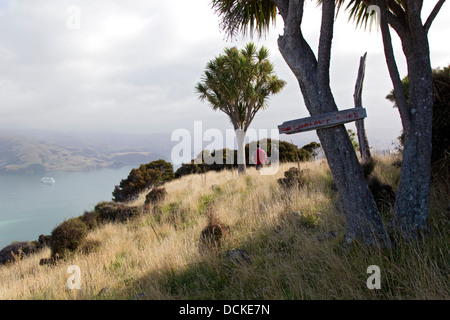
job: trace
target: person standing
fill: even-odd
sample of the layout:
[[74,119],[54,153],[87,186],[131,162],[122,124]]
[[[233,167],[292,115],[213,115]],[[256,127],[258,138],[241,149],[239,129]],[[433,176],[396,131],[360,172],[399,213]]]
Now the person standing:
[[256,164],[256,170],[260,170],[264,165],[266,160],[266,156],[265,151],[261,148],[260,147],[259,142],[257,145],[257,149],[254,156],[253,155],[253,160]]

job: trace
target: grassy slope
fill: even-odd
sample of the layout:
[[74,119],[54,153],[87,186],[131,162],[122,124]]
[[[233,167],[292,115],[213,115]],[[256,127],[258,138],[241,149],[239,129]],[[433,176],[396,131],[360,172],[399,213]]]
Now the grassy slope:
[[[39,266],[39,259],[49,257],[49,249],[12,265],[0,267],[0,299],[129,299],[139,294],[146,299],[391,299],[450,299],[448,257],[449,229],[448,218],[443,214],[446,203],[437,189],[433,191],[432,218],[433,234],[422,244],[400,244],[392,251],[368,251],[356,244],[345,251],[341,245],[346,224],[335,203],[335,195],[330,186],[331,176],[325,162],[301,163],[301,169],[308,169],[309,183],[299,189],[284,191],[276,182],[292,164],[283,165],[277,175],[261,176],[252,168],[246,176],[239,176],[234,172],[208,173],[204,175],[193,175],[165,184],[169,196],[153,211],[125,224],[108,224],[90,233],[89,239],[101,241],[100,247],[88,255],[78,252],[69,259],[56,266]],[[199,252],[199,237],[208,222],[208,215],[215,212],[221,222],[230,227],[230,235],[226,238],[218,252]],[[382,181],[394,184],[398,177],[398,169],[390,165],[391,159],[379,159],[376,173]],[[66,290],[66,280],[70,275],[66,273],[68,265],[79,265],[81,272],[82,290]],[[378,265],[381,269],[381,290],[368,290],[366,284],[369,275],[366,271],[369,265]],[[240,248],[249,252],[251,263],[237,264],[223,257],[227,249]],[[335,238],[319,242],[317,236],[331,230],[341,233]],[[133,204],[143,206],[144,194]]]

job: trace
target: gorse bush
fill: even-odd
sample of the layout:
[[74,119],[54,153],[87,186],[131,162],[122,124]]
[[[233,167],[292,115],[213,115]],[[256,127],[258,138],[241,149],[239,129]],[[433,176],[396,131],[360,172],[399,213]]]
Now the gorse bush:
[[282,186],[286,188],[300,187],[304,185],[305,184],[307,180],[306,175],[304,170],[299,170],[299,169],[295,167],[291,167],[290,169],[284,172],[284,178],[279,178],[278,183]]
[[98,223],[117,222],[125,222],[134,217],[138,216],[140,212],[138,208],[125,205],[125,204],[113,202],[102,202],[97,204],[94,211],[98,214],[97,219]]
[[172,164],[163,160],[157,160],[147,164],[143,164],[138,168],[132,169],[126,179],[121,180],[120,184],[115,186],[113,193],[113,200],[117,202],[123,202],[132,200],[136,196],[148,188],[154,187],[171,180],[174,179],[175,175]]
[[88,232],[88,227],[81,219],[77,218],[73,218],[63,222],[54,229],[51,234],[51,238],[50,245],[52,258],[53,257],[59,256],[59,258],[63,258],[69,253],[74,251],[82,244],[86,237]]
[[220,249],[224,240],[230,233],[230,228],[221,222],[220,221],[216,213],[210,212],[208,219],[208,223],[206,227],[202,231],[200,235],[199,248],[200,252],[203,253],[209,251],[216,251]]
[[145,205],[155,204],[161,201],[167,196],[167,192],[165,188],[153,188],[146,196],[145,201]]
[[97,228],[99,223],[98,222],[99,218],[98,220],[99,215],[97,211],[93,210],[95,211],[85,211],[85,212],[80,218],[86,225],[90,231]]

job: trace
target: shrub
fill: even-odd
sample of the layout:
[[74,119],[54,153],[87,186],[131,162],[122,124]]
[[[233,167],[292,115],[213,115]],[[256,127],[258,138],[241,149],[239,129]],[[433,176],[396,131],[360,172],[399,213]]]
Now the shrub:
[[68,252],[72,252],[78,248],[83,242],[87,236],[88,228],[84,222],[80,219],[76,218],[72,218],[63,222],[52,231],[50,245],[52,257],[54,257],[57,255],[61,258],[65,256]]
[[113,193],[113,200],[116,202],[123,202],[131,200],[134,196],[148,188],[154,187],[162,183],[172,180],[175,176],[172,163],[161,160],[157,160],[147,164],[143,164],[137,169],[132,169],[126,179],[121,180],[120,184],[115,186]]
[[282,178],[278,179],[278,182],[281,186],[286,188],[299,187],[304,185],[306,181],[305,172],[305,170],[299,170],[299,169],[295,167],[291,167],[291,168],[284,172],[284,174],[285,178]]
[[136,216],[140,213],[137,207],[130,207],[126,205],[120,203],[112,202],[102,202],[97,204],[94,211],[98,214],[97,219],[98,223],[115,222],[125,222],[131,218]]
[[194,162],[192,159],[191,163],[182,164],[180,168],[175,172],[175,177],[178,178],[179,178],[186,175],[193,174],[197,174],[202,172],[202,171],[201,167],[197,164],[193,163]]
[[203,229],[200,236],[200,240],[199,247],[201,252],[204,252],[205,250],[214,251],[220,249],[222,244],[223,238],[229,235],[230,231],[229,227],[220,222],[216,214],[210,213],[207,226]]
[[100,241],[96,240],[89,239],[89,240],[84,241],[81,245],[79,249],[83,254],[87,254],[86,255],[96,251],[99,247],[100,247],[101,243]]
[[154,204],[155,204],[161,201],[167,196],[167,192],[165,188],[153,188],[146,196],[145,201],[145,205]]
[[81,215],[81,220],[85,223],[89,230],[92,230],[98,227],[98,216],[99,216],[98,212],[94,211],[85,211],[83,215],[82,217]]

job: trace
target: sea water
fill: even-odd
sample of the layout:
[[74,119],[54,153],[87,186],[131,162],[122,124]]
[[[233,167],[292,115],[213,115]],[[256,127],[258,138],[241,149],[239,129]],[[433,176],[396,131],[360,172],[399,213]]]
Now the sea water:
[[0,175],[0,250],[7,245],[14,241],[33,241],[38,239],[41,234],[50,234],[52,230],[64,220],[82,215],[86,211],[93,210],[96,204],[102,201],[111,201],[114,186],[119,184],[121,180],[126,178],[133,167],[123,167],[118,169],[109,168],[82,172],[61,172],[47,173],[46,177],[53,177],[56,182],[52,184],[45,184],[40,181],[43,175]]

